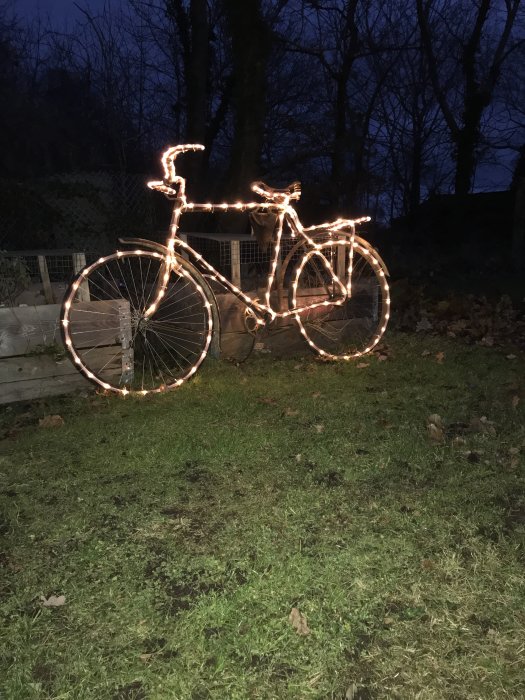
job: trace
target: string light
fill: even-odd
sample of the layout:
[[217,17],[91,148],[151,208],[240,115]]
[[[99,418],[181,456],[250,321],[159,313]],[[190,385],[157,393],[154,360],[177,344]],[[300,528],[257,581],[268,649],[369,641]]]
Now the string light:
[[[378,255],[363,239],[356,235],[356,225],[371,221],[370,216],[353,219],[340,219],[304,228],[290,202],[299,199],[301,194],[300,183],[296,182],[282,190],[273,189],[260,182],[253,182],[250,189],[267,200],[263,202],[244,202],[196,203],[186,201],[186,180],[175,172],[175,161],[177,156],[187,151],[197,151],[205,149],[201,144],[186,144],[168,148],[163,154],[161,160],[164,177],[162,181],[148,181],[147,186],[175,200],[165,254],[137,249],[133,253],[138,256],[152,256],[163,261],[152,302],[144,312],[144,319],[152,316],[158,308],[165,294],[172,271],[191,280],[203,299],[208,317],[207,335],[204,348],[194,364],[170,386],[179,386],[194,374],[206,356],[212,339],[213,327],[212,307],[203,288],[178,260],[178,251],[196,260],[212,279],[230,290],[250,308],[259,327],[278,318],[294,316],[298,323],[300,332],[312,348],[324,358],[348,360],[368,353],[376,346],[384,332],[389,318],[390,301],[384,263]],[[249,296],[219,272],[185,241],[178,237],[180,216],[186,211],[199,212],[231,211],[276,213],[277,218],[272,256],[263,303]],[[382,313],[378,330],[365,350],[343,355],[334,355],[315,344],[309,336],[302,322],[301,313],[319,307],[341,306],[352,295],[353,251],[357,251],[371,263],[378,275],[386,311]],[[292,286],[291,309],[276,312],[271,305],[271,296],[280,257],[281,241],[285,222],[293,238],[304,238],[308,249],[297,266]],[[301,272],[314,255],[322,263],[339,293],[336,297],[297,308],[297,291]],[[70,334],[70,309],[79,286],[88,280],[89,275],[96,266],[112,259],[122,257],[126,253],[118,251],[85,268],[73,284],[64,304],[62,326],[66,344],[75,362],[86,375],[105,389],[116,391],[125,396],[131,392],[126,388],[114,387],[96,377],[82,361],[75,349]],[[348,263],[345,268],[346,284],[338,278],[326,253],[332,254],[335,245],[349,250]],[[163,386],[137,392],[142,395],[162,391],[167,387]],[[315,240],[321,233],[327,235],[329,240]]]

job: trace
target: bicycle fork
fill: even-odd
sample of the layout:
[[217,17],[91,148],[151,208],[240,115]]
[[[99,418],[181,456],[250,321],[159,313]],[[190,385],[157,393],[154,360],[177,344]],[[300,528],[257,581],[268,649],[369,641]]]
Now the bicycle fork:
[[182,201],[176,204],[172,213],[170,225],[170,235],[167,243],[168,253],[164,259],[156,282],[153,300],[144,312],[144,317],[148,318],[155,313],[165,295],[169,280],[172,270],[178,270],[183,268],[178,262],[174,253],[175,245],[175,238],[177,234],[181,210]]

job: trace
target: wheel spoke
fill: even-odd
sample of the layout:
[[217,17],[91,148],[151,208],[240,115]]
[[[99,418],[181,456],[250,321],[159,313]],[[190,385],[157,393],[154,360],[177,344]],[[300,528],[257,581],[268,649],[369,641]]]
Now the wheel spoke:
[[[350,242],[344,243],[344,251],[341,243],[334,244],[327,242],[307,259],[302,261],[297,281],[297,291],[291,293],[291,308],[297,309],[296,318],[304,336],[313,349],[325,356],[335,359],[342,358],[349,359],[369,351],[377,344],[384,330],[388,316],[388,289],[385,278],[380,275],[380,266],[366,248],[354,246],[352,251]],[[339,295],[339,289],[329,268],[322,264],[323,258],[335,266],[339,255],[344,253],[345,277],[339,281],[350,291],[345,300]]]

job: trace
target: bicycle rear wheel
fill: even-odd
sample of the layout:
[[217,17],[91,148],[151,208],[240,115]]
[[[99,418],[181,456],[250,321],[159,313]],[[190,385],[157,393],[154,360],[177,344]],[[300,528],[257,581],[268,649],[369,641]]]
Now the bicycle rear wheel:
[[[327,359],[350,359],[370,352],[377,344],[385,331],[389,316],[389,293],[385,272],[381,264],[369,249],[356,242],[352,245],[349,240],[333,240],[320,245],[317,251],[308,251],[299,263],[290,290],[290,308],[298,310],[295,316],[301,332],[311,348]],[[347,298],[342,298],[341,287],[335,282],[332,270],[347,290]]]
[[156,300],[159,281],[165,270],[165,259],[160,253],[144,251],[116,253],[100,259],[80,272],[67,291],[62,308],[61,322],[64,342],[78,369],[89,379],[102,387],[122,394],[160,392],[180,385],[194,374],[207,355],[212,336],[212,309],[202,285],[185,266],[176,264],[171,270],[164,295],[152,315],[145,313]]

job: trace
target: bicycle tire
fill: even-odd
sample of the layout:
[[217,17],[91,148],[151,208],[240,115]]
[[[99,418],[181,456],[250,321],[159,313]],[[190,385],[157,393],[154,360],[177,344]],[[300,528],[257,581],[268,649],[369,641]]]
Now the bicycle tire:
[[[295,317],[301,333],[312,349],[326,359],[349,360],[371,352],[381,339],[389,319],[390,299],[385,270],[373,252],[360,243],[335,239],[319,245],[317,249],[307,251],[297,265],[292,283],[289,289],[289,307],[296,310]],[[331,269],[340,274],[341,281],[349,292],[348,296],[343,300],[340,287],[335,284]],[[318,305],[309,309],[314,304]]]
[[151,315],[145,313],[155,300],[160,275],[165,272],[165,257],[157,252],[135,250],[115,253],[102,258],[84,268],[71,283],[64,298],[61,313],[61,326],[64,344],[78,370],[91,381],[106,390],[125,394],[140,394],[157,393],[177,387],[193,376],[206,357],[211,343],[213,328],[212,307],[201,280],[192,274],[190,265],[177,256],[170,272],[164,295]]

